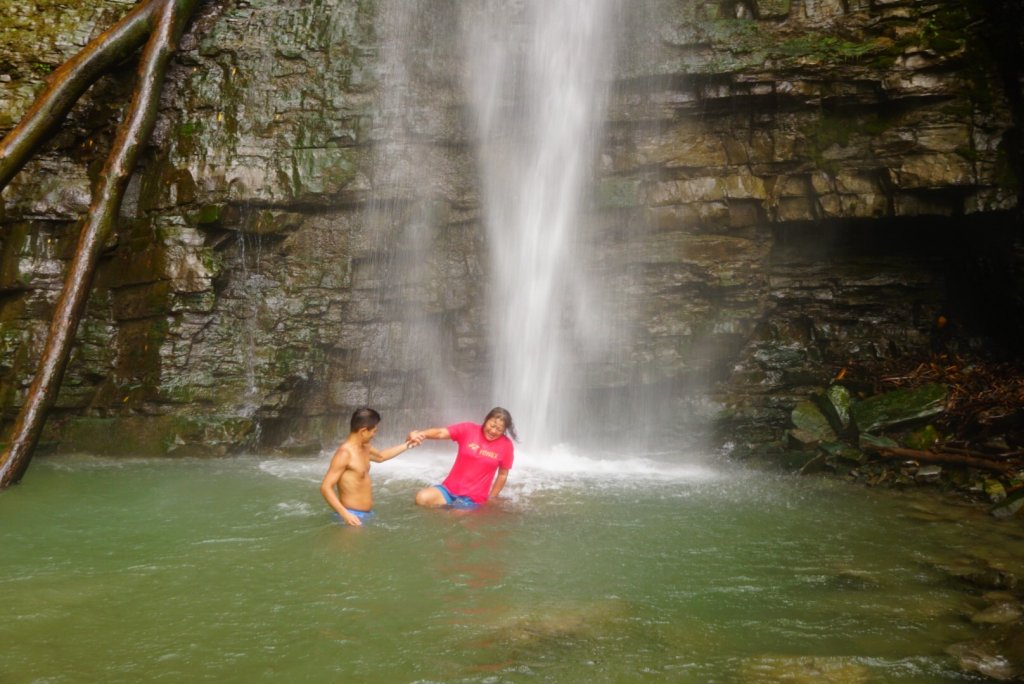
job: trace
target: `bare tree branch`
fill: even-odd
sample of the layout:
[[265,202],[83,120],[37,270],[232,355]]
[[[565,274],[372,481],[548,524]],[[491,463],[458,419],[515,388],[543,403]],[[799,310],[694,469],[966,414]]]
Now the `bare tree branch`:
[[83,48],[80,52],[56,69],[48,78],[48,84],[18,124],[0,143],[0,192],[4,189],[31,156],[44,137],[60,123],[85,91],[108,69],[133,53],[152,31],[161,0],[147,0]]
[[25,403],[19,413],[8,448],[0,457],[0,489],[19,481],[27,468],[49,410],[55,401],[66,366],[76,330],[87,300],[96,264],[104,242],[115,224],[126,187],[142,149],[149,137],[157,116],[160,93],[169,62],[185,24],[195,8],[197,0],[152,0],[157,9],[156,26],[141,57],[136,87],[126,115],[119,127],[109,155],[93,191],[93,199],[55,309],[46,344]]
[[911,459],[932,463],[945,463],[966,466],[998,473],[1005,475],[1013,470],[1012,464],[1000,462],[982,458],[952,454],[946,454],[905,448],[889,447],[880,447],[874,450],[884,459],[896,459],[900,458]]

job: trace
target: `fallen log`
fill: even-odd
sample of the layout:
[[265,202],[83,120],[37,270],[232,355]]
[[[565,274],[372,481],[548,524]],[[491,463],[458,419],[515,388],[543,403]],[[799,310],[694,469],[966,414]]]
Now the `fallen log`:
[[936,452],[896,447],[877,447],[871,450],[884,459],[906,458],[931,463],[943,463],[966,466],[998,473],[1004,475],[1008,474],[1014,469],[1012,465],[971,456]]
[[85,91],[104,73],[137,50],[153,30],[158,10],[161,5],[160,0],[150,0],[140,5],[89,43],[79,52],[55,70],[47,79],[47,85],[18,123],[0,142],[0,192],[4,189],[31,156],[45,136],[60,123]]
[[8,447],[0,456],[0,489],[20,481],[29,464],[47,415],[57,396],[80,318],[84,310],[98,259],[108,235],[116,223],[125,189],[143,148],[155,124],[164,76],[180,35],[198,0],[150,0],[157,8],[156,25],[140,59],[136,87],[124,119],[119,126],[107,160],[93,189],[92,202],[55,308],[45,346],[25,402],[18,415]]
[[1024,455],[1024,451],[1017,451],[1001,452],[997,454],[989,454],[964,448],[948,446],[939,447],[941,453],[950,453],[1003,462],[1008,459],[1019,457]]

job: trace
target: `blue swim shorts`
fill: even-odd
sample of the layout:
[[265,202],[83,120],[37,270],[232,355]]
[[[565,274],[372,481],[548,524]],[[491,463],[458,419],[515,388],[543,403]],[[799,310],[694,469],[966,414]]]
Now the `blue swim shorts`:
[[435,484],[434,487],[440,491],[444,498],[447,506],[456,509],[474,509],[480,506],[468,496],[458,496],[451,493],[447,488],[440,484]]
[[[350,508],[346,509],[354,515],[364,524],[366,524],[373,520],[375,514],[373,510],[366,511]],[[336,511],[333,515],[335,520],[344,524],[344,521]]]

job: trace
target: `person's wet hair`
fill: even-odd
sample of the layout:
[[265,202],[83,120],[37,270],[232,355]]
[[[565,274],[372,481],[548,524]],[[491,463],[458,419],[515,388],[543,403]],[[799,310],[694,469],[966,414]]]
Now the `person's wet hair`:
[[375,409],[364,407],[356,410],[352,415],[350,422],[350,431],[355,432],[363,428],[372,428],[378,425],[381,421],[381,416]]
[[518,439],[512,417],[509,411],[500,407],[495,407],[490,410],[483,421],[484,425],[489,419],[497,417],[505,423],[505,431],[512,440],[518,441]]

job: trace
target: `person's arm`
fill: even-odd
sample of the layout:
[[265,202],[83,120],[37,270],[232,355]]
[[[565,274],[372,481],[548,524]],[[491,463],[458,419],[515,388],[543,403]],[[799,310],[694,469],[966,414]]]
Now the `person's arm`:
[[381,451],[379,451],[371,447],[370,452],[370,459],[374,462],[382,462],[395,457],[416,446],[416,443],[408,439],[407,441]]
[[450,439],[450,434],[448,428],[444,427],[435,427],[420,431],[414,430],[410,432],[407,439],[414,444],[419,445],[425,440],[430,439],[436,440],[445,439]]
[[509,471],[508,469],[503,469],[499,468],[497,475],[492,485],[489,495],[488,500],[493,499],[499,495],[506,483]]
[[331,508],[336,511],[346,524],[354,526],[361,526],[361,521],[344,507],[341,502],[337,491],[342,476],[349,463],[350,454],[343,444],[335,452],[328,470],[323,479],[320,488],[321,494]]

